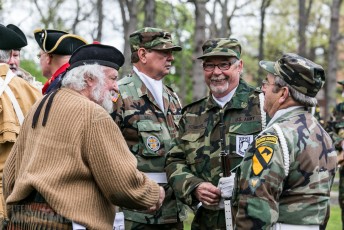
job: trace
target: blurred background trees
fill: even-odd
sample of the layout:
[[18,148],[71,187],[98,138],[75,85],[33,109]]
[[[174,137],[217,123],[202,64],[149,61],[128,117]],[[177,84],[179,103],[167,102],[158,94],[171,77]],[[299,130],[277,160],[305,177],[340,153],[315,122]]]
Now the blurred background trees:
[[306,57],[320,64],[325,68],[327,75],[326,83],[318,98],[323,116],[327,117],[336,102],[343,101],[341,94],[341,89],[336,82],[344,79],[343,64],[344,57],[342,0],[295,0],[287,1],[265,0],[114,0],[27,0],[20,1],[0,0],[0,21],[5,25],[12,23],[18,25],[27,35],[30,45],[22,50],[22,56],[25,60],[25,67],[36,76],[40,74],[38,62],[35,58],[39,48],[33,38],[33,30],[39,28],[60,29],[80,35],[90,42],[94,40],[110,45],[114,45],[122,51],[126,58],[126,62],[120,73],[122,76],[130,72],[131,68],[130,59],[129,34],[144,26],[150,26],[164,28],[172,33],[174,41],[182,45],[184,51],[175,53],[174,68],[170,75],[165,78],[165,82],[173,87],[178,93],[184,105],[205,96],[207,92],[207,88],[203,81],[203,73],[200,61],[196,58],[202,54],[201,47],[204,41],[211,37],[235,37],[241,42],[243,47],[244,73],[243,77],[254,86],[258,86],[265,75],[258,67],[258,61],[264,59],[275,60],[285,52],[294,52]]

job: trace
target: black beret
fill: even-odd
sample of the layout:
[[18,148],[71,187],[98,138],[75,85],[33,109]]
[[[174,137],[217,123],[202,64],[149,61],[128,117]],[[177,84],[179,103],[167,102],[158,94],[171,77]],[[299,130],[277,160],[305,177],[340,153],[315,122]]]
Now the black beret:
[[78,48],[72,55],[69,61],[70,67],[68,68],[69,70],[82,65],[89,64],[97,64],[113,68],[117,70],[123,65],[125,60],[123,54],[119,50],[114,47],[100,44],[88,44],[90,45],[85,45]]
[[25,34],[16,26],[12,24],[10,24],[5,27],[4,25],[0,24],[0,49],[3,50],[10,50],[15,49],[13,50],[18,50],[27,45],[27,40]]
[[77,35],[68,33],[63,31],[55,30],[35,29],[34,34],[35,39],[40,47],[44,52],[52,54],[65,55],[70,55],[78,48],[88,43],[81,37]]

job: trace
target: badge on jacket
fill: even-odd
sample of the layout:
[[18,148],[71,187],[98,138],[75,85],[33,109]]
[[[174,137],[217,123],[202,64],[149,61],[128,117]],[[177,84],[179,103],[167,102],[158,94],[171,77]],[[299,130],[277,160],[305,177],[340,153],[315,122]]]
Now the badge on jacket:
[[244,157],[244,155],[249,145],[252,143],[253,139],[253,135],[236,135],[236,153],[241,156]]

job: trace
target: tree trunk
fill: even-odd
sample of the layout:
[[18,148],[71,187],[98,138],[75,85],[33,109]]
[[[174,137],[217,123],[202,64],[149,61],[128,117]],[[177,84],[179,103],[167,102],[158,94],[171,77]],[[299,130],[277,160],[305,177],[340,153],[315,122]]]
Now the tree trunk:
[[222,9],[222,13],[221,24],[219,35],[220,38],[224,38],[227,37],[228,33],[229,26],[228,23],[228,17],[227,13],[228,9],[228,0],[224,0],[223,4],[221,1],[220,4]]
[[[265,25],[265,21],[266,9],[270,6],[271,2],[271,0],[262,0],[262,2],[260,10],[261,16],[260,25],[259,42],[259,50],[258,59],[259,61],[264,59],[264,41]],[[260,67],[258,71],[258,76],[263,76],[263,71]]]
[[156,17],[156,4],[155,0],[145,0],[144,11],[145,12],[144,27],[156,27],[155,19]]
[[102,38],[102,32],[104,16],[103,13],[103,0],[97,0],[97,6],[98,22],[98,26],[96,38],[97,41],[101,42]]
[[192,73],[193,85],[193,100],[197,100],[205,96],[207,91],[207,87],[204,81],[203,72],[201,65],[201,61],[196,58],[203,54],[202,50],[202,46],[204,42],[205,38],[205,29],[206,25],[205,24],[206,6],[207,0],[195,0],[193,2],[195,6],[195,21],[196,19],[195,26],[194,42],[193,61]]
[[120,76],[124,76],[131,72],[131,53],[129,39],[129,35],[137,29],[137,17],[138,5],[136,0],[130,0],[132,1],[124,0],[120,0],[119,3],[120,3],[121,13],[123,25],[124,46],[124,50],[123,53],[125,58],[125,62],[122,68],[121,67],[122,72]]
[[328,59],[328,69],[326,82],[325,87],[325,118],[324,116],[325,122],[329,120],[331,109],[335,106],[336,102],[336,90],[334,90],[336,87],[336,76],[338,65],[337,58],[337,45],[339,38],[339,27],[340,11],[342,0],[333,0],[331,8],[330,36],[329,46]]
[[299,0],[299,20],[298,18],[299,24],[298,30],[299,42],[298,53],[299,55],[304,57],[308,57],[307,54],[306,50],[307,46],[306,35],[306,29],[308,25],[308,22],[313,0],[309,0],[309,4],[307,8],[306,7],[306,0]]

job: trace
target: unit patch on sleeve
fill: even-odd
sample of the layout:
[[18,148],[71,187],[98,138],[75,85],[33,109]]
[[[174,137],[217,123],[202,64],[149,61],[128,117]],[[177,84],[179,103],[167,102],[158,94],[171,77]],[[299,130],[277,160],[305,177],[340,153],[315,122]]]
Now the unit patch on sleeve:
[[253,156],[252,161],[252,170],[255,176],[259,175],[264,169],[266,169],[269,163],[272,158],[274,151],[272,147],[270,147],[272,143],[273,144],[277,144],[278,140],[278,137],[273,135],[266,135],[257,139],[255,144],[256,150]]
[[277,136],[273,135],[265,135],[263,136],[262,136],[256,139],[255,144],[256,148],[257,147],[266,143],[277,144],[278,138]]

